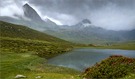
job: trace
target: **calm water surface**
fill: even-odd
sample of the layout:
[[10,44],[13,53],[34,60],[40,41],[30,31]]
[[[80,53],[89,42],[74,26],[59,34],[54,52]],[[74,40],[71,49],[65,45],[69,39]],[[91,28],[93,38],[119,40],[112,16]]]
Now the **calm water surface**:
[[135,50],[125,50],[109,49],[95,49],[87,48],[83,48],[81,49],[76,49],[68,53],[60,55],[49,60],[48,61],[49,64],[53,64],[54,65],[67,67],[72,68],[77,70],[82,71],[87,68],[93,65],[97,62],[101,61],[101,60],[106,58],[110,56],[111,55],[121,55],[129,57],[135,58]]

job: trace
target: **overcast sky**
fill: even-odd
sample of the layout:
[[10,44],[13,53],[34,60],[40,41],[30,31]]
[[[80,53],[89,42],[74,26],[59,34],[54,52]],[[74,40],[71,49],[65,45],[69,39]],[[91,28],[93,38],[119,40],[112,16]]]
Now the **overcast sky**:
[[54,21],[58,24],[71,25],[75,24],[86,18],[90,20],[91,21],[93,25],[101,27],[108,29],[115,30],[129,30],[135,28],[135,0],[0,0],[0,16],[9,16],[14,17],[15,14],[22,15],[23,15],[22,6],[23,5],[26,3],[27,3],[35,9],[42,18],[43,19],[45,19],[47,17]]

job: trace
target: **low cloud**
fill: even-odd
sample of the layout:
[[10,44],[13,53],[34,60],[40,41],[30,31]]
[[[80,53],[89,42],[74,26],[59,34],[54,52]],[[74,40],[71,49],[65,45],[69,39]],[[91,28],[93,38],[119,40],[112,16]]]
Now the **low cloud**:
[[20,3],[21,2],[17,3],[16,1],[18,0],[4,0],[6,1],[1,1],[0,6],[1,4],[0,9],[0,16],[9,16],[15,18],[14,14],[15,15],[21,15],[22,16],[23,15],[23,11],[21,6],[23,5],[19,5]]
[[1,8],[0,16],[12,16],[15,14],[17,14],[22,15],[21,6],[26,3],[28,3],[38,12],[40,16],[44,19],[45,16],[50,17],[50,18],[58,21],[59,23],[67,25],[73,25],[86,18],[90,20],[95,25],[99,27],[102,27],[106,29],[117,30],[128,30],[135,29],[135,0],[2,0],[0,4],[0,10]]

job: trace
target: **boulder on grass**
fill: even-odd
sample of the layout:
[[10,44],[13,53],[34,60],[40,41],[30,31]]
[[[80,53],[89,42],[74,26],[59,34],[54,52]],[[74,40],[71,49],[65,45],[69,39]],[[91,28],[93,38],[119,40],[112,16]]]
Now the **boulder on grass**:
[[14,77],[17,79],[22,78],[26,78],[26,76],[19,74]]

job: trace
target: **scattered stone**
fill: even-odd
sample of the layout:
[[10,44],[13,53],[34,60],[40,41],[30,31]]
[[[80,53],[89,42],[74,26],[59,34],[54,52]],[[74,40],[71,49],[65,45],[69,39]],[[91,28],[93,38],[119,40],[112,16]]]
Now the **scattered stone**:
[[36,76],[38,77],[34,77],[37,79],[42,78],[42,76]]
[[71,76],[71,79],[74,79],[74,76]]
[[22,78],[26,78],[26,76],[19,74],[14,77],[17,79]]
[[76,75],[79,77],[80,77],[80,75]]

